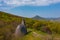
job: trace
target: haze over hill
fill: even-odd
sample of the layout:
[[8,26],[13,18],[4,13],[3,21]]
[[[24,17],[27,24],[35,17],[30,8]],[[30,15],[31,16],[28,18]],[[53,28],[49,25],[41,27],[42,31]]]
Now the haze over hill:
[[31,18],[34,19],[39,20],[46,19],[37,15]]
[[41,17],[38,15],[35,16],[31,18],[33,19],[40,20],[49,20],[56,21],[60,21],[60,17],[56,18],[47,18]]

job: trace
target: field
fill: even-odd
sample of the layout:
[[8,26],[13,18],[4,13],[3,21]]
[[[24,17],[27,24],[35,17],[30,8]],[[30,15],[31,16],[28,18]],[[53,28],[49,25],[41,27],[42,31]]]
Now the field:
[[[47,20],[49,21],[45,20],[35,20],[31,18],[21,17],[19,16],[13,15],[8,13],[2,12],[0,12],[0,40],[56,40],[60,40],[60,22],[51,21]],[[21,23],[22,19],[23,18],[25,19],[25,23],[27,28],[28,33],[23,37],[22,38],[18,37],[17,39],[14,38],[14,33],[17,26],[17,25]]]

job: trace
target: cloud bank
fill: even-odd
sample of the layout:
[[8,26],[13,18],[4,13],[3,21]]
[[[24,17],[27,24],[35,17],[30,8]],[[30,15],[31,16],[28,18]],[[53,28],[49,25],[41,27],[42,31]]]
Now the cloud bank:
[[5,6],[12,8],[14,7],[27,5],[32,6],[47,6],[53,4],[60,3],[60,0],[0,0],[0,8],[3,7],[7,7]]
[[60,0],[4,0],[2,1],[8,5],[19,6],[26,5],[39,6],[43,6],[52,4],[57,3],[59,3],[60,1]]

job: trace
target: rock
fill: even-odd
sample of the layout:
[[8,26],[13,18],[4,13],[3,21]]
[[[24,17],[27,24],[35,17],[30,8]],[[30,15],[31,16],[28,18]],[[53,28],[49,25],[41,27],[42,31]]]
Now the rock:
[[15,36],[19,36],[17,37],[25,35],[27,33],[27,29],[25,25],[25,21],[23,20],[22,20],[21,24],[18,25],[15,32]]

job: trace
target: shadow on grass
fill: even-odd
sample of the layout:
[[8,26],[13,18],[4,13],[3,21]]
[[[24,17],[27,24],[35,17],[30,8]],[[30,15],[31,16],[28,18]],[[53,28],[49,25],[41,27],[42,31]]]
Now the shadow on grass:
[[26,35],[31,33],[33,31],[28,31],[26,34]]

